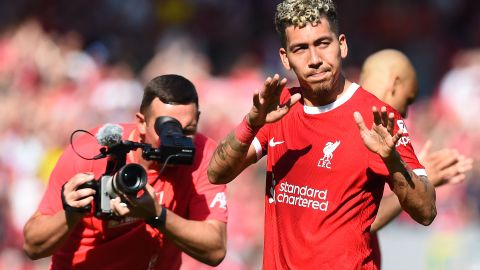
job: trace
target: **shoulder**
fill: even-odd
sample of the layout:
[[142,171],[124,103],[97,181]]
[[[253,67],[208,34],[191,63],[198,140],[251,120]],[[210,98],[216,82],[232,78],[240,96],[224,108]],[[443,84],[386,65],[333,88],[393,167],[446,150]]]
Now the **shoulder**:
[[122,130],[122,137],[124,138],[130,134],[130,132],[136,128],[136,125],[133,123],[106,123],[94,127],[89,129],[83,129],[77,130],[83,134],[77,134],[79,135],[78,137],[79,139],[87,137],[91,137],[91,135],[95,136],[99,131],[102,128],[109,124],[116,125],[120,126]]
[[354,96],[355,96],[355,100],[359,103],[360,107],[364,107],[367,110],[371,111],[371,106],[375,106],[380,110],[381,107],[385,106],[389,112],[392,111],[396,114],[398,114],[398,112],[392,107],[388,104],[379,99],[374,95],[366,90],[361,86],[359,86]]
[[202,133],[198,132],[197,132],[195,136],[193,141],[194,143],[196,154],[197,155],[201,154],[202,159],[203,159],[208,156],[213,154],[213,153],[216,148],[217,144],[214,140]]
[[197,134],[195,134],[195,139],[193,140],[193,144],[194,144],[196,149],[202,151],[202,152],[209,151],[214,151],[217,146],[217,142],[211,138],[200,132],[197,132]]
[[[73,132],[71,137],[71,141],[70,145],[66,148],[67,152],[73,151],[79,153],[83,156],[88,157],[92,157],[98,154],[99,149],[101,146],[96,136],[100,132],[98,131],[106,125],[104,123],[103,125],[99,125],[89,129],[79,129]],[[122,139],[128,139],[128,137],[131,133],[131,131],[135,129],[136,125],[132,123],[130,124],[114,124],[120,126],[122,130]]]

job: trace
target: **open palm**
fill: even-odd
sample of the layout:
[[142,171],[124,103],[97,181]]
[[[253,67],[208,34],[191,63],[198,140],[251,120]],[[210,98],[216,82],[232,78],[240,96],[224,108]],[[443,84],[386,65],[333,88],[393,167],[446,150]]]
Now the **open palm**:
[[270,123],[278,121],[288,112],[292,105],[296,103],[301,98],[300,94],[294,94],[285,104],[280,104],[280,96],[282,91],[286,84],[286,78],[280,80],[280,75],[276,74],[271,78],[267,78],[262,89],[254,93],[253,100],[253,105],[249,115],[249,124],[252,126],[261,126],[266,123]]
[[402,131],[401,129],[395,134],[393,133],[394,129],[394,115],[392,112],[387,115],[386,107],[382,107],[380,113],[376,107],[372,107],[372,110],[374,118],[374,122],[371,129],[367,128],[362,116],[359,112],[354,112],[354,117],[360,132],[360,135],[366,147],[371,151],[378,154],[383,158],[389,157],[395,149],[395,145],[402,135]]

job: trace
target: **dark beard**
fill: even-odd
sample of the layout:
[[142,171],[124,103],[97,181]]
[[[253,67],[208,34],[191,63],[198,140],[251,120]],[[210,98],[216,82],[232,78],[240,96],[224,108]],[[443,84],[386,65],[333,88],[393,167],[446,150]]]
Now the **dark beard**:
[[334,102],[343,89],[342,85],[336,88],[334,88],[335,82],[331,80],[327,80],[320,83],[309,86],[302,86],[303,90],[302,96],[313,103],[320,103],[321,105],[325,105]]

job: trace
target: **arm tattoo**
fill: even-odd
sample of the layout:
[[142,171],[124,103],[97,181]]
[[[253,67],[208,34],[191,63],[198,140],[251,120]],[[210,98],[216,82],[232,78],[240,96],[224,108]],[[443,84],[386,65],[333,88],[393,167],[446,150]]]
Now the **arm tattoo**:
[[226,157],[226,146],[227,146],[225,142],[226,141],[224,141],[220,143],[217,147],[216,153],[218,154],[219,158],[223,161],[225,161]]
[[232,150],[243,153],[247,151],[248,151],[249,146],[248,144],[244,144],[240,142],[236,139],[235,134],[232,132],[227,136],[226,141]]
[[427,177],[425,176],[419,176],[419,180],[423,183],[425,191],[426,190],[428,189],[428,184],[429,182]]

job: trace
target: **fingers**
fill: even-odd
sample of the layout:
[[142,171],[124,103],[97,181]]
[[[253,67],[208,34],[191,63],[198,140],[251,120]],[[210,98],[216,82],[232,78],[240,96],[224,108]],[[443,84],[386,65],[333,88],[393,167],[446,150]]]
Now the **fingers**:
[[393,145],[396,145],[398,141],[403,135],[403,131],[404,130],[400,129],[396,132],[396,134],[392,136],[392,139]]
[[263,91],[260,92],[260,99],[259,97],[260,104],[265,104],[266,100],[271,98],[274,97],[279,97],[283,88],[285,87],[287,81],[286,78],[280,79],[280,75],[276,74],[272,77],[268,77],[265,82]]
[[65,185],[65,190],[68,191],[76,190],[78,187],[79,186],[89,181],[94,180],[94,174],[92,173],[88,172],[86,173],[79,173],[72,177]]
[[145,219],[156,215],[158,211],[156,210],[161,210],[161,206],[156,199],[155,190],[152,186],[147,184],[144,188],[142,193],[139,197],[129,196],[120,196],[110,200],[110,206],[113,213],[118,216],[127,216],[141,218]]
[[[388,115],[387,126],[387,130],[389,134],[393,134],[394,128],[395,116],[393,112],[390,112]],[[398,131],[402,133],[400,134],[403,134],[403,129],[401,129]],[[386,110],[385,113],[386,115]]]
[[154,197],[155,191],[155,190],[150,184],[146,184],[144,188],[146,192],[145,193],[145,194],[149,194]]
[[372,107],[372,111],[374,118],[374,124],[377,125],[381,125],[382,122],[380,114],[376,106],[374,106]]
[[[365,124],[364,120],[362,116],[359,112],[354,112],[354,118],[357,125],[360,131],[368,130]],[[376,111],[376,108],[375,109]],[[374,114],[375,116],[375,113]]]
[[386,127],[390,134],[392,134],[395,120],[394,117],[395,116],[393,112],[388,113],[386,107],[384,106],[381,107],[381,111],[379,112],[377,107],[373,105],[372,110],[375,125],[381,125],[385,127]]
[[75,201],[68,205],[72,205],[70,206],[78,208],[84,207],[90,204],[94,199],[94,197],[93,196],[89,196]]
[[[253,107],[250,112],[250,124],[256,126],[260,126],[267,122],[273,122],[279,120],[284,113],[282,112],[279,113],[279,104],[280,96],[284,87],[286,86],[287,80],[286,78],[281,79],[279,75],[275,74],[273,77],[269,77],[265,80],[263,88],[259,91],[256,91],[253,96]],[[289,107],[286,107],[288,113]],[[268,115],[273,112],[269,117]]]
[[71,196],[72,199],[75,200],[79,200],[80,198],[84,198],[89,196],[93,196],[96,192],[94,189],[88,188],[82,188],[84,189],[79,189],[73,192]]
[[92,202],[94,198],[93,195],[97,192],[91,188],[82,188],[78,189],[79,186],[89,181],[94,180],[94,175],[91,173],[79,173],[72,177],[64,186],[63,191],[63,195],[67,204],[72,207],[79,208],[84,207],[88,205]]
[[382,125],[387,127],[389,122],[389,118],[390,116],[387,112],[387,110],[385,106],[382,106],[381,109],[381,115]]
[[431,140],[427,140],[419,154],[417,156],[421,164],[422,164],[426,161],[426,157],[430,154],[430,151],[432,146],[432,142]]
[[[386,107],[384,106],[381,107],[381,112],[379,112],[376,106],[372,106],[372,110],[374,125],[386,127],[388,132],[392,135],[394,128],[395,116],[393,112],[388,113]],[[354,115],[355,120],[357,124],[363,123],[364,128],[359,127],[361,130],[366,129],[363,118],[359,112],[355,112]]]
[[473,160],[472,158],[468,158],[462,155],[461,154],[458,160],[457,167],[459,173],[463,173],[464,174],[473,169]]
[[458,162],[459,155],[457,151],[452,149],[442,149],[431,154],[426,157],[426,164],[430,164],[439,170],[441,170],[450,167],[454,165]]
[[125,216],[130,213],[130,210],[127,204],[121,201],[120,197],[116,197],[116,198],[110,200],[110,207],[113,213],[118,216]]
[[458,175],[457,175],[453,177],[451,177],[448,181],[449,184],[458,184],[462,182],[466,179],[466,175],[464,174],[460,174]]
[[291,107],[300,100],[301,96],[301,94],[300,93],[296,93],[290,97],[285,103],[279,105],[277,109],[281,111],[282,111],[282,113],[286,114]]
[[441,171],[439,175],[440,180],[439,183],[442,184],[447,184],[445,183],[454,184],[459,183],[463,181],[466,177],[466,175],[459,170],[457,166],[452,166],[442,170]]
[[437,187],[444,184],[454,184],[462,182],[466,177],[465,173],[472,169],[473,165],[473,159],[467,158],[463,155],[459,154],[457,150],[453,149],[443,149],[432,153],[426,156],[425,165],[427,172],[431,172],[432,176],[432,183],[433,181]]

